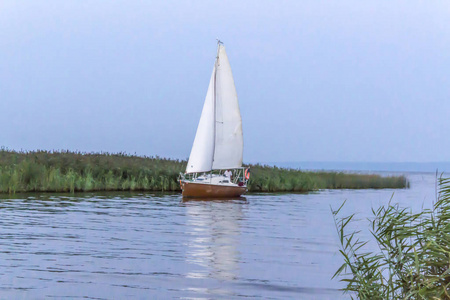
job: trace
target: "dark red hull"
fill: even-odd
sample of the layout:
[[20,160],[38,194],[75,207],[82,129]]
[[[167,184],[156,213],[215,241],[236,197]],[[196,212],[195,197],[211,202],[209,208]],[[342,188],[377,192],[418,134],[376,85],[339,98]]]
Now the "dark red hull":
[[230,197],[228,198],[238,197],[246,193],[247,189],[246,187],[234,186],[230,186],[209,184],[188,182],[181,182],[182,193],[183,197],[198,198],[225,198]]

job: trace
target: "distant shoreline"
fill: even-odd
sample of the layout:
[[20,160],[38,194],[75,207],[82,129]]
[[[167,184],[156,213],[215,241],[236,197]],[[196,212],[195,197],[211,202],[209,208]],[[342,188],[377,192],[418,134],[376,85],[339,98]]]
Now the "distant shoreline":
[[267,165],[274,166],[299,169],[305,171],[316,171],[320,170],[325,171],[335,171],[340,172],[344,171],[355,172],[391,172],[400,173],[408,172],[421,173],[450,172],[450,162],[349,162],[327,161],[301,161],[299,162],[272,162],[266,163]]
[[[0,193],[53,192],[66,192],[129,191],[180,192],[179,173],[185,171],[186,161],[155,157],[147,157],[118,153],[114,154],[104,153],[85,153],[65,151],[38,151],[20,152],[4,149],[0,151]],[[251,166],[251,176],[248,186],[250,192],[308,192],[323,189],[334,189],[407,188],[409,184],[405,176],[382,176],[375,174],[358,174],[343,172],[335,172],[313,171],[307,172],[290,168],[282,168],[256,164]]]

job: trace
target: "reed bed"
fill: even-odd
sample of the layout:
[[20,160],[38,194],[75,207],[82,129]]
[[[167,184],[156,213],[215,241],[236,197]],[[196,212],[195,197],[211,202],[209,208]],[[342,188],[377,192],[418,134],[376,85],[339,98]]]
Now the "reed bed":
[[375,189],[388,188],[405,188],[410,186],[405,176],[392,176],[384,177],[377,175],[358,174],[338,172],[307,172],[295,169],[280,168],[276,167],[257,165],[250,165],[252,177],[248,185],[250,191],[257,192],[304,192],[322,189],[366,189],[371,188]]
[[114,154],[106,153],[87,153],[64,151],[42,151],[22,152],[10,151],[2,149],[0,153],[0,192],[6,193],[25,192],[65,192],[88,191],[138,190],[161,191],[176,191],[180,189],[178,179],[179,172],[184,169],[185,163],[181,161],[155,157],[143,157],[121,153]]
[[[65,151],[40,151],[22,152],[0,149],[0,193],[33,192],[66,192],[89,191],[180,191],[178,177],[180,172],[184,172],[186,165],[186,161],[155,157],[145,157],[120,153],[88,153]],[[403,188],[407,186],[406,177],[383,177],[376,175],[365,175],[328,172],[305,172],[297,170],[257,165],[250,165],[251,171],[251,178],[248,185],[250,192],[305,192],[319,189],[336,188]]]
[[343,265],[339,268],[334,276],[338,276],[347,284],[344,291],[359,299],[450,299],[450,179],[439,178],[439,191],[437,200],[432,210],[424,210],[418,213],[412,213],[409,209],[390,204],[373,211],[373,218],[370,222],[370,231],[380,251],[368,252],[366,245],[369,241],[361,241],[358,237],[361,231],[353,231],[347,232],[348,225],[352,223],[354,215],[341,218],[336,217],[342,207],[334,212],[341,248],[340,252],[344,261]]

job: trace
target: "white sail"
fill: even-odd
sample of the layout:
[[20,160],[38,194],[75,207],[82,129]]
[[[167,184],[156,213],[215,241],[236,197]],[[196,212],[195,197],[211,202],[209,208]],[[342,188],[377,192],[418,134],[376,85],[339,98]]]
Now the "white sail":
[[218,60],[216,64],[216,110],[215,108],[216,116],[214,157],[212,169],[227,169],[238,168],[242,166],[243,152],[243,138],[242,123],[236,90],[229,61],[223,45],[219,44],[218,55]]
[[186,169],[186,173],[203,172],[207,172],[212,169],[212,165],[214,150],[214,95],[215,91],[214,86],[216,68],[214,67],[211,77],[203,108],[199,123],[189,159]]
[[189,159],[186,169],[186,173],[203,172],[207,172],[211,170],[238,168],[242,166],[243,150],[243,140],[242,123],[236,91],[230,65],[223,45],[219,44],[217,58],[210,81],[204,105]]

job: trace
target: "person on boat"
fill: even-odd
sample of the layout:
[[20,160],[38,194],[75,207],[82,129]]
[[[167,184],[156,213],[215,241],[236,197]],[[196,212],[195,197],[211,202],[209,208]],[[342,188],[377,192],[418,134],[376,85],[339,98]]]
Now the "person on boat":
[[231,181],[232,172],[229,170],[227,170],[224,172],[224,176],[229,177],[227,178]]

